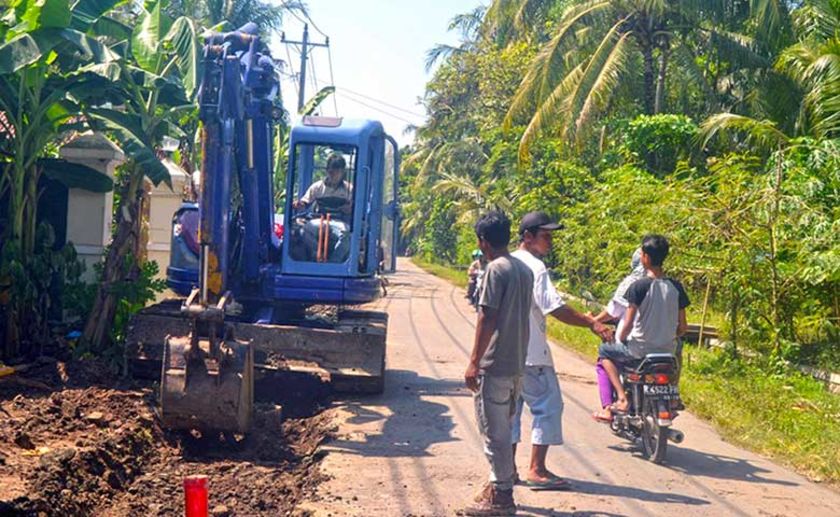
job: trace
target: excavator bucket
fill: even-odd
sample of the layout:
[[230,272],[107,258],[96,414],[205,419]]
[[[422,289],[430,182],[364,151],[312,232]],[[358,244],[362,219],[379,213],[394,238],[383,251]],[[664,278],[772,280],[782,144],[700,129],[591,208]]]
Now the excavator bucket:
[[[161,372],[160,403],[161,419],[164,427],[172,429],[245,433],[250,426],[253,408],[254,386],[254,362],[253,349],[250,343],[231,339],[224,340],[220,346],[221,350],[220,359],[211,359],[208,340],[198,340],[192,345],[192,338],[188,335],[179,337],[168,336],[165,340]],[[200,350],[189,350],[196,343]]]

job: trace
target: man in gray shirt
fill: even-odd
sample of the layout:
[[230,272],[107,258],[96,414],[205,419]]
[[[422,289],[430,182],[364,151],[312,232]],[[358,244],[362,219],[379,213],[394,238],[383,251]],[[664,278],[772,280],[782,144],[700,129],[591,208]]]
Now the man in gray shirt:
[[650,353],[675,353],[677,338],[685,334],[687,326],[685,310],[690,301],[680,281],[664,276],[663,265],[669,251],[669,244],[666,238],[660,235],[652,234],[642,238],[641,253],[641,262],[645,269],[645,276],[631,284],[624,295],[629,304],[624,317],[624,324],[620,333],[616,335],[617,343],[603,343],[599,348],[599,357],[617,395],[617,401],[612,407],[608,407],[593,415],[597,421],[610,422],[613,411],[625,412],[629,404],[619,376],[618,365],[640,359]]
[[489,261],[479,299],[479,309],[473,349],[465,375],[466,386],[473,392],[478,426],[484,442],[484,450],[491,467],[489,482],[475,499],[475,503],[463,511],[464,515],[514,515],[516,508],[513,498],[513,457],[511,445],[511,418],[515,412],[529,339],[529,322],[533,285],[533,275],[529,267],[509,254],[508,249],[510,238],[510,220],[502,212],[490,212],[481,217],[475,227],[480,249]]

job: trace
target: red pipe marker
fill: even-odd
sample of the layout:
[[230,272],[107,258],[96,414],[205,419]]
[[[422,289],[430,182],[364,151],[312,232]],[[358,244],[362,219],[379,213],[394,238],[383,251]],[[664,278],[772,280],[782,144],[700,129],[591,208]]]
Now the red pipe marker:
[[204,475],[187,476],[183,482],[185,497],[185,517],[208,517],[208,477]]

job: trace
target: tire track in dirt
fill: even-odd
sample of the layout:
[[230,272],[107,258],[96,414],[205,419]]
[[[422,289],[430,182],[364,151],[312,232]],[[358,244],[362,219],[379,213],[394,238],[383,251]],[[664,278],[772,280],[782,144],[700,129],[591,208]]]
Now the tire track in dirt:
[[459,339],[458,340],[450,330],[448,325],[444,322],[437,310],[435,303],[435,296],[430,296],[430,303],[431,309],[438,323],[452,342],[461,352],[468,361],[470,357],[470,353],[464,346]]
[[[442,380],[446,379],[440,373],[432,360],[429,356],[418,331],[415,321],[415,315],[413,309],[413,297],[409,299],[409,321],[411,330],[419,349],[431,372],[436,379]],[[453,398],[447,396],[446,399],[453,412],[462,425],[471,426],[472,422],[462,410]],[[481,450],[484,446],[475,434],[468,435],[474,446]],[[431,290],[435,292],[438,288],[436,287]]]
[[[414,317],[413,304],[415,289],[412,289],[408,299],[409,321],[412,334],[419,350],[425,361],[427,366],[436,379],[443,379],[434,363],[429,356],[418,331]],[[433,502],[433,506],[435,510],[435,515],[446,515],[446,510],[440,504],[441,499],[437,491],[432,483],[428,483],[423,486],[422,490],[428,495],[428,500]],[[412,466],[419,479],[425,478],[425,469],[418,458],[412,458]],[[449,405],[457,415],[459,412],[454,400],[449,397],[445,397]],[[430,291],[429,296],[433,298],[436,287]]]
[[449,300],[455,310],[464,321],[470,326],[474,328],[476,324],[474,316],[471,318],[463,313],[461,309],[455,299],[455,293],[459,290],[456,286],[452,286],[449,297]]

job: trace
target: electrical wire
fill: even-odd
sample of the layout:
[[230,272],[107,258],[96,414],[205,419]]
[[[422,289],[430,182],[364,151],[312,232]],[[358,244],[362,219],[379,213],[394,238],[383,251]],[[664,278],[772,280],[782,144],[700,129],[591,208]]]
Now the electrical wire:
[[401,121],[411,125],[417,125],[417,121],[412,121],[395,114],[363,102],[348,96],[344,95],[344,99],[363,106],[381,113],[386,115],[390,117]]
[[302,9],[301,11],[305,19],[300,16],[296,7],[289,6],[287,2],[283,0],[280,0],[280,5],[287,9],[285,10],[289,13],[300,22],[304,24],[309,24],[319,33],[326,38],[328,37],[318,26],[314,21],[306,10]]
[[336,86],[337,90],[360,97],[369,101],[375,102],[396,110],[403,112],[410,115],[422,118],[426,118],[426,115],[403,108],[372,97],[366,95],[349,89],[345,87],[341,86]]
[[311,82],[313,89],[313,91],[317,94],[318,91],[320,91],[316,74],[316,69],[314,57],[314,53],[310,53],[308,61],[310,70]]
[[296,93],[296,97],[299,97],[299,93],[300,89],[298,82],[298,76],[295,71],[288,45],[284,45],[286,50],[289,65],[290,73],[291,78],[292,78]]
[[[329,66],[330,80],[331,86],[335,87],[332,58],[331,53],[331,47],[327,45],[328,60]],[[333,102],[334,106],[335,116],[338,117],[338,113],[337,100],[335,95],[333,95]]]

